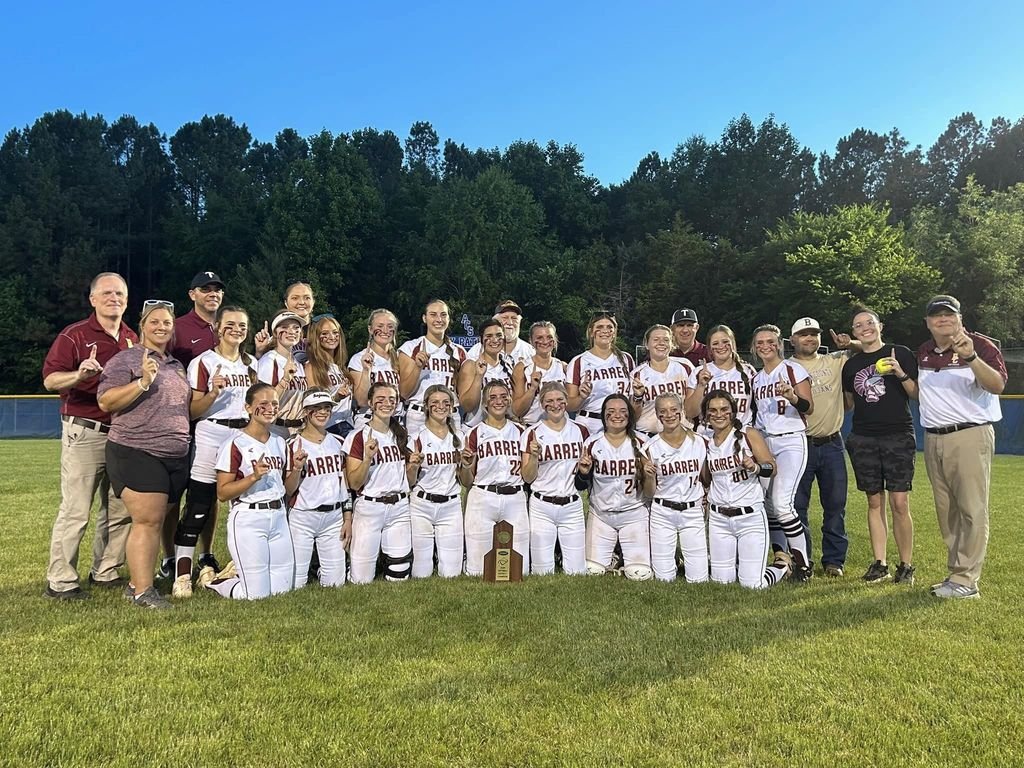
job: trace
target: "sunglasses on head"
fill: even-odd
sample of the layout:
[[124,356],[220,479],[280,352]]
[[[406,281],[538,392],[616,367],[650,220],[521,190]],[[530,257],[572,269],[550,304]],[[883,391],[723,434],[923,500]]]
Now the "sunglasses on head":
[[602,309],[596,309],[591,312],[591,320],[607,319],[614,320],[616,315],[613,311]]
[[323,313],[313,316],[311,319],[312,322],[318,322],[324,319],[336,319],[332,313]]
[[166,300],[151,299],[143,301],[142,312],[145,313],[157,308],[165,308],[173,312],[174,308],[174,304]]

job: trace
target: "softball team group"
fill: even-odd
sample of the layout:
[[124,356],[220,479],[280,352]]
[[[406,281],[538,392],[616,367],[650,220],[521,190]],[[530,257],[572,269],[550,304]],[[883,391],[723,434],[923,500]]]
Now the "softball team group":
[[[781,358],[781,331],[771,324],[755,330],[752,348],[763,365],[759,372],[739,358],[734,333],[724,325],[709,330],[707,359],[699,365],[675,356],[672,329],[656,324],[644,336],[650,359],[639,364],[617,347],[617,319],[608,312],[595,312],[585,332],[590,348],[566,363],[556,357],[559,342],[552,322],[533,323],[528,344],[520,338],[521,308],[513,301],[502,302],[480,329],[480,343],[468,351],[449,340],[449,306],[439,299],[425,305],[423,335],[396,346],[397,318],[384,308],[369,314],[367,347],[349,356],[341,326],[331,314],[312,315],[313,292],[301,282],[287,288],[285,308],[255,334],[256,359],[243,351],[251,324],[244,309],[221,305],[214,323],[218,345],[191,360],[185,375],[192,391],[188,411],[195,424],[187,503],[174,540],[172,596],[181,599],[192,596],[196,540],[220,501],[230,503],[227,537],[232,562],[218,572],[209,553],[199,559],[197,583],[229,598],[254,599],[304,586],[315,551],[314,574],[324,586],[432,576],[480,575],[496,521],[510,521],[526,574],[553,574],[559,561],[565,574],[621,573],[630,579],[713,581],[765,589],[788,575],[803,581],[811,575],[804,528],[794,509],[794,495],[807,458],[803,416],[813,408],[808,373],[797,363]],[[144,346],[150,314],[174,316],[168,302],[147,302],[140,331]],[[170,602],[153,598],[139,604],[168,608]],[[184,490],[176,487],[166,495],[173,506]],[[140,587],[134,572],[129,597]],[[164,347],[150,345],[158,362]]]

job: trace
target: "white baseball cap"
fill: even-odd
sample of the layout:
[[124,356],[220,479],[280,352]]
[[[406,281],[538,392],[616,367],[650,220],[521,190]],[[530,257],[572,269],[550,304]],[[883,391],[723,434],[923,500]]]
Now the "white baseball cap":
[[302,320],[296,313],[286,310],[279,312],[273,319],[271,323],[271,333],[277,330],[278,326],[287,321],[294,321],[301,326],[302,324]]
[[313,408],[324,405],[334,406],[335,404],[331,395],[326,390],[310,390],[305,395],[302,401],[302,406],[304,409],[309,408]]
[[794,335],[802,331],[812,330],[817,332],[821,331],[820,324],[814,319],[809,317],[805,317],[797,320],[793,325],[791,331],[791,335]]

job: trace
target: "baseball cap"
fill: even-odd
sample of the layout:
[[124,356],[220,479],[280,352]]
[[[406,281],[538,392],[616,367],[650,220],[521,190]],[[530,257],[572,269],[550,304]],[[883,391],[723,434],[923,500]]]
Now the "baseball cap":
[[218,285],[222,290],[225,289],[225,284],[216,273],[209,271],[204,271],[196,274],[192,280],[190,286],[190,290],[213,284]]
[[277,331],[276,330],[280,324],[286,321],[293,320],[302,325],[302,320],[296,313],[286,310],[278,313],[273,319],[271,323],[271,331]]
[[961,314],[961,304],[957,299],[949,295],[937,295],[928,302],[926,311],[926,315],[931,315],[946,311],[950,311]]
[[820,325],[815,319],[808,317],[804,317],[797,320],[793,325],[791,331],[791,335],[794,335],[802,331],[812,330],[817,332],[821,331]]
[[314,408],[323,405],[328,405],[333,407],[335,403],[332,397],[327,391],[320,389],[315,389],[307,392],[302,401],[302,408]]
[[692,309],[684,308],[675,311],[672,317],[671,324],[672,325],[683,323],[698,323],[698,318],[696,312]]
[[521,316],[523,314],[520,306],[512,299],[507,299],[500,302],[496,307],[494,313],[496,315],[506,312],[512,311]]

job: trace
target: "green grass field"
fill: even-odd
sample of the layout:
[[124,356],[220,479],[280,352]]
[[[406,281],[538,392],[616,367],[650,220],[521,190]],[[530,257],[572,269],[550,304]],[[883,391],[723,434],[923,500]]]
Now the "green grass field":
[[[858,580],[869,559],[863,498],[851,489],[849,571],[843,580],[783,585],[759,594],[735,586],[635,583],[610,577],[535,577],[520,585],[487,585],[466,578],[327,590],[316,587],[254,603],[227,601],[207,592],[169,612],[135,610],[118,595],[94,590],[94,600],[59,605],[42,597],[50,528],[58,502],[58,441],[0,442],[4,528],[0,553],[0,766],[584,766],[1007,766],[1024,764],[1024,673],[1021,649],[1024,546],[1018,509],[1024,458],[998,457],[994,470],[991,544],[980,601],[941,602],[928,594],[928,585],[943,578],[945,560],[922,463],[911,503],[917,525],[917,586],[865,585]],[[79,571],[88,573],[88,544]],[[217,549],[228,559],[222,534]]]

